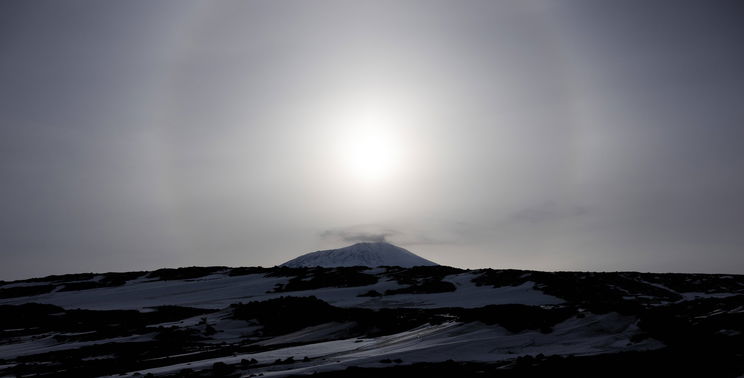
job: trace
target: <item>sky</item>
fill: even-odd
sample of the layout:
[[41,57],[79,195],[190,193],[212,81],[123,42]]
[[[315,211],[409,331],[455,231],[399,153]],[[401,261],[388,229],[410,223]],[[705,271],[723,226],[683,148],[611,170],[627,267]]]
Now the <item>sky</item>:
[[66,273],[120,271],[199,265],[274,266],[303,253],[365,241],[390,241],[437,263],[466,268],[504,268],[562,270],[744,273],[744,5],[738,1],[598,1],[594,0],[408,1],[66,1],[8,0],[0,3],[0,280]]

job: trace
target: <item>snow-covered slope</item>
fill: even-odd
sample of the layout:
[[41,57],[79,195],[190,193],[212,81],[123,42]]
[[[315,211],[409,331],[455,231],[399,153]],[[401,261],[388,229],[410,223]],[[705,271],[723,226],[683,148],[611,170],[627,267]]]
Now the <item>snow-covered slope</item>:
[[[563,303],[562,299],[544,293],[534,288],[534,282],[526,282],[522,285],[498,287],[478,286],[471,281],[480,274],[476,272],[467,272],[445,276],[442,280],[454,284],[455,291],[431,293],[396,293],[377,297],[359,296],[372,290],[382,293],[407,287],[397,282],[383,272],[379,272],[379,282],[363,286],[341,287],[332,286],[300,291],[272,291],[276,286],[286,284],[291,277],[274,277],[263,274],[253,274],[241,276],[230,276],[226,273],[214,274],[196,279],[163,281],[144,278],[133,280],[121,286],[72,291],[55,291],[30,297],[0,298],[0,305],[18,305],[30,302],[58,305],[62,307],[97,310],[139,310],[166,305],[218,309],[228,307],[231,303],[254,301],[263,301],[284,296],[314,296],[338,307],[358,307],[375,309],[404,307],[415,308],[457,307],[472,308],[495,304],[551,305]],[[374,270],[365,270],[365,274],[373,274]]]
[[[281,348],[250,355],[261,363],[270,364],[278,359],[282,360],[299,356],[309,356],[312,361],[295,363],[280,370],[261,370],[261,374],[266,377],[294,374],[309,375],[313,373],[338,370],[351,366],[385,367],[381,360],[400,358],[408,363],[444,361],[448,360],[496,362],[515,358],[522,355],[536,355],[541,353],[551,355],[590,355],[605,353],[652,350],[662,348],[663,344],[651,338],[632,343],[631,338],[639,332],[634,318],[613,313],[570,319],[557,325],[555,331],[548,333],[532,330],[514,334],[497,325],[488,326],[481,323],[463,323],[451,321],[436,325],[428,324],[406,331],[376,338],[352,338],[315,342],[294,346],[286,341],[301,342],[310,334],[316,339],[325,332],[332,334],[339,328],[339,324],[326,324],[287,335],[281,341],[285,342]],[[207,369],[217,363],[239,364],[244,355],[199,360],[139,371],[140,374],[174,374],[187,368],[196,369]]]
[[[373,375],[390,377],[431,376],[431,369],[451,369],[444,376],[485,376],[487,371],[514,372],[515,376],[543,375],[544,371],[592,371],[584,376],[605,375],[629,367],[630,371],[616,376],[742,376],[744,366],[740,363],[744,345],[744,276],[688,274],[560,272],[479,269],[471,270],[436,265],[428,266],[267,268],[188,267],[147,272],[82,273],[0,283],[0,376],[143,376],[252,376],[277,377],[328,372],[334,376],[356,376],[353,369],[380,369]],[[681,361],[690,363],[676,374],[665,374]],[[703,371],[688,374],[687,367],[702,366]],[[646,375],[649,363],[656,363],[657,369]],[[716,366],[735,370],[717,371]]]
[[323,267],[378,266],[398,266],[402,267],[423,266],[439,265],[438,264],[418,256],[404,249],[385,242],[377,242],[375,243],[365,242],[355,244],[344,248],[312,252],[298,257],[283,264],[280,266],[293,267],[312,267],[319,266]]

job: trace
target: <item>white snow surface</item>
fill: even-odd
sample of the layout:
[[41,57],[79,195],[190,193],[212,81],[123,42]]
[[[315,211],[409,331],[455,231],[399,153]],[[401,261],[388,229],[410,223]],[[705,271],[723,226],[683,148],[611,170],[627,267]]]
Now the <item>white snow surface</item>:
[[407,250],[385,242],[362,242],[343,248],[319,251],[308,253],[286,262],[280,266],[293,267],[339,267],[362,266],[374,267],[379,266],[395,266],[406,267],[439,265],[431,261],[423,258]]
[[11,359],[20,356],[46,353],[56,351],[74,349],[99,344],[118,342],[134,342],[149,341],[153,339],[153,334],[135,335],[100,340],[71,342],[61,342],[56,340],[53,334],[47,334],[40,337],[36,336],[26,336],[19,338],[0,344],[0,359]]
[[[254,333],[261,328],[256,322],[232,319],[230,303],[260,301],[286,296],[314,296],[335,306],[370,308],[437,308],[452,307],[473,308],[497,304],[520,304],[538,306],[560,305],[565,301],[535,289],[535,282],[528,281],[516,286],[478,286],[471,280],[481,275],[482,271],[463,271],[445,276],[442,280],[454,284],[456,291],[425,294],[390,294],[374,297],[358,295],[374,291],[380,293],[404,287],[384,268],[370,268],[359,272],[377,276],[378,282],[370,285],[353,287],[326,287],[303,291],[272,292],[278,286],[286,284],[292,277],[275,277],[261,273],[230,277],[229,271],[222,271],[199,278],[167,281],[151,279],[144,276],[117,287],[107,287],[76,291],[55,290],[50,293],[26,297],[0,299],[0,304],[49,303],[68,309],[131,309],[146,310],[154,306],[173,305],[221,309],[217,312],[150,326],[152,332],[136,335],[91,341],[60,342],[50,333],[16,338],[0,346],[0,359],[11,359],[22,356],[115,342],[133,342],[154,340],[158,327],[176,326],[180,328],[202,330],[205,322],[216,330],[206,344],[236,344],[247,341],[271,350],[191,361],[143,370],[138,373],[171,374],[184,369],[207,369],[217,362],[232,364],[239,363],[241,359],[256,359],[259,363],[249,369],[250,373],[273,377],[344,369],[350,366],[379,367],[392,366],[380,360],[401,358],[403,364],[452,360],[492,362],[510,360],[523,355],[586,355],[661,348],[663,343],[649,338],[634,343],[634,336],[640,333],[636,318],[615,313],[600,314],[584,313],[557,324],[549,334],[532,329],[513,333],[500,326],[474,322],[467,323],[452,321],[434,325],[428,324],[396,334],[372,338],[351,337],[354,322],[335,322],[315,325],[284,335],[265,337]],[[686,293],[687,300],[699,297],[723,297],[725,294]],[[295,358],[292,364],[272,364],[276,359]],[[358,263],[359,259],[349,259],[350,265],[375,265]],[[744,311],[738,307],[731,312]]]
[[272,293],[276,284],[285,284],[289,277],[269,277],[262,274],[253,274],[242,276],[230,276],[226,274],[215,274],[198,279],[165,281],[133,280],[122,286],[76,291],[58,291],[30,297],[0,299],[0,304],[20,304],[30,302],[53,304],[68,309],[78,308],[100,310],[125,309],[139,309],[167,305],[220,309],[239,302],[261,301],[286,296],[314,296],[336,306],[343,307],[386,308],[406,307],[421,308],[454,307],[474,308],[492,304],[550,305],[564,303],[561,299],[544,293],[534,288],[534,282],[526,282],[521,285],[494,288],[490,286],[477,286],[471,281],[477,273],[467,272],[447,276],[443,279],[456,285],[456,291],[430,294],[401,294],[378,297],[359,297],[358,295],[373,290],[382,293],[388,290],[404,287],[393,280],[387,280],[383,277],[375,284],[356,287],[328,287],[309,290]]
[[[648,350],[660,348],[663,344],[650,338],[637,343],[631,341],[631,337],[639,332],[635,318],[612,313],[600,315],[593,314],[582,318],[571,318],[555,326],[553,332],[547,333],[532,330],[516,333],[512,333],[497,325],[488,325],[478,322],[467,323],[451,322],[435,325],[428,324],[405,332],[374,338],[352,338],[285,347],[264,352],[208,359],[144,370],[139,374],[155,374],[174,373],[186,368],[196,369],[209,368],[216,362],[235,364],[241,360],[254,358],[261,364],[268,364],[278,359],[295,358],[296,364],[268,366],[255,369],[250,373],[276,377],[294,374],[309,374],[313,372],[340,370],[350,366],[382,367],[391,365],[379,362],[384,358],[401,359],[405,363],[442,361],[447,360],[492,362],[512,359],[522,355],[535,355],[541,353],[548,355],[587,355],[634,350]],[[324,329],[330,334],[337,332],[342,325],[334,322],[280,337],[284,341],[288,339],[305,340],[309,337],[320,340]],[[299,361],[307,356],[311,362]]]

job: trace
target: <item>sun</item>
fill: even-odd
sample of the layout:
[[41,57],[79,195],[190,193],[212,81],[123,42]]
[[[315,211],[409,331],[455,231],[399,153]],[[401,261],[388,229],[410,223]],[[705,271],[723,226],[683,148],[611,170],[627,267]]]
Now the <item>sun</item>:
[[391,176],[395,170],[397,164],[399,164],[398,157],[394,140],[384,133],[379,130],[365,130],[361,132],[350,141],[343,158],[347,169],[357,179],[370,182],[377,182]]
[[397,119],[394,113],[377,109],[365,109],[349,116],[343,124],[339,139],[339,159],[343,168],[349,176],[361,183],[369,184],[386,182],[397,174],[404,163],[400,132],[397,126]]

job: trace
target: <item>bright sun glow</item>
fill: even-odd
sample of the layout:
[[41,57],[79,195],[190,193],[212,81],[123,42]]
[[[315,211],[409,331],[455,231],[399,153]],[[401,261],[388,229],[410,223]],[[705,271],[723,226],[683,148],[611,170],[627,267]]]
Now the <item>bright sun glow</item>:
[[401,144],[401,137],[396,129],[400,121],[392,111],[383,109],[357,109],[357,112],[350,112],[342,123],[342,131],[339,139],[340,153],[339,157],[344,167],[353,178],[366,184],[379,183],[388,180],[397,172],[403,163],[403,152]]
[[374,130],[365,130],[351,140],[344,157],[346,166],[354,176],[365,181],[378,181],[385,178],[391,174],[396,167],[397,159],[396,152],[393,141],[390,137]]

